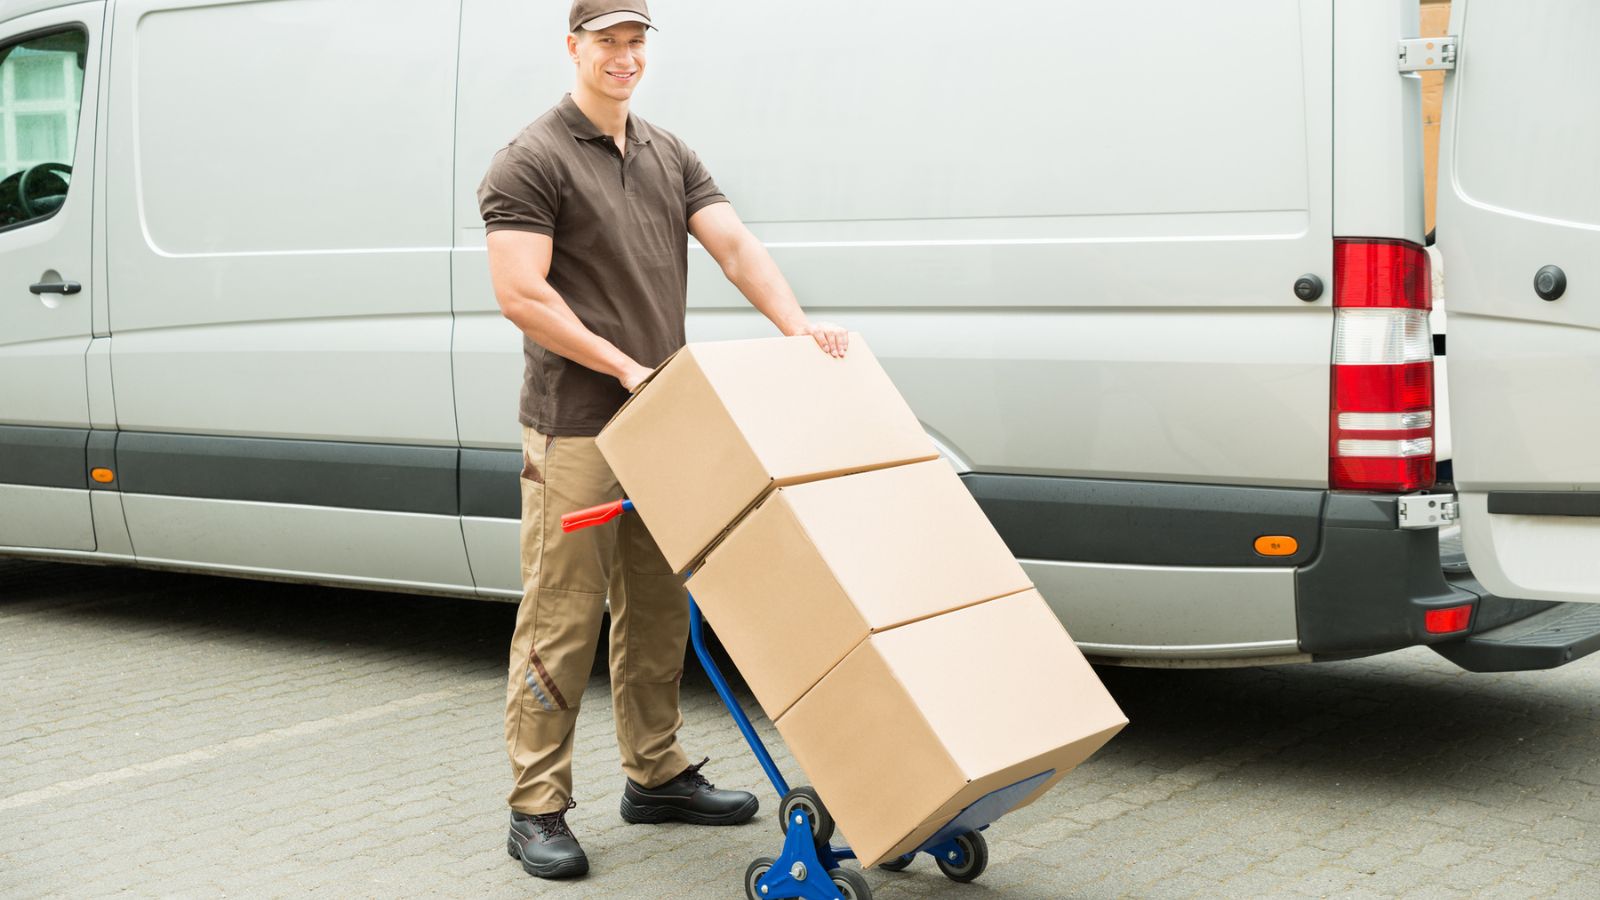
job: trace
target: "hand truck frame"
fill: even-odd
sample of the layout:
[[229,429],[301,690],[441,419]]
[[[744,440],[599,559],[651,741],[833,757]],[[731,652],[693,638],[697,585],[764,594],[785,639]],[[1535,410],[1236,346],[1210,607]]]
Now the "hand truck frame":
[[[690,593],[690,638],[697,658],[780,799],[778,820],[785,839],[778,857],[757,857],[745,871],[744,886],[748,900],[871,900],[871,888],[860,870],[842,868],[841,861],[857,858],[848,845],[833,846],[834,823],[817,792],[808,785],[791,789],[706,646],[703,616]],[[988,861],[987,843],[981,831],[1018,804],[1055,772],[1052,768],[985,795],[960,812],[914,851],[878,865],[882,869],[898,872],[907,868],[919,853],[932,856],[941,872],[956,882],[971,882],[983,873]],[[601,525],[634,509],[632,500],[623,499],[562,515],[562,527],[565,532]]]

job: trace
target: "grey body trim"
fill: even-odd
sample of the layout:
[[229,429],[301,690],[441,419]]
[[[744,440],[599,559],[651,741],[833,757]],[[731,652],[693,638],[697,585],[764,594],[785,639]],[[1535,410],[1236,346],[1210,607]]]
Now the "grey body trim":
[[473,594],[474,586],[458,517],[379,510],[123,493],[119,496],[139,561],[166,565],[197,566],[313,582],[385,585],[404,590]]
[[[0,425],[0,484],[102,490],[200,498],[283,503],[516,520],[520,518],[519,451],[153,433],[9,425]],[[116,477],[109,485],[90,480],[88,471],[100,467],[111,469]]]
[[1278,657],[1291,656],[1308,661],[1314,659],[1308,654],[1299,654],[1296,642],[1291,639],[1283,641],[1228,643],[1218,644],[1114,644],[1078,641],[1078,645],[1085,654],[1114,660],[1125,657],[1160,659],[1204,659],[1210,657],[1241,659],[1253,657]]
[[84,489],[90,486],[85,463],[90,431],[86,429],[0,425],[0,484]]
[[292,584],[311,584],[388,593],[400,592],[416,595],[476,599],[480,596],[473,591],[457,588],[383,580],[331,577],[250,567],[217,565],[191,561],[177,561],[135,556],[129,552],[114,553],[0,545],[0,558],[10,558],[68,562],[95,565],[124,566],[147,570],[212,575],[255,581],[268,581]]
[[1586,517],[1600,517],[1600,492],[1590,491],[1491,491],[1488,495],[1488,511],[1492,514],[1540,515]]
[[479,596],[488,598],[520,600],[523,593],[520,544],[520,520],[514,519],[462,516],[461,528]]
[[1294,665],[1315,662],[1314,657],[1308,654],[1294,653],[1267,656],[1215,657],[1184,657],[1180,656],[1160,657],[1100,656],[1083,647],[1087,659],[1093,664],[1150,669],[1218,669]]
[[[1255,487],[968,473],[962,478],[1015,556],[1028,559],[1166,566],[1247,567],[1284,568],[1303,564],[1316,556],[1325,490]],[[1296,554],[1284,557],[1262,557],[1254,552],[1255,539],[1264,535],[1289,535],[1300,543]]]
[[1298,655],[1294,571],[1285,567],[1173,567],[1083,563],[1022,559],[1021,564],[1084,653],[1109,658],[1200,658]]
[[[116,473],[116,461],[115,454],[118,432],[110,430],[91,430],[88,435],[84,470],[86,474],[96,468],[106,468],[112,470],[114,477]],[[86,485],[92,490],[118,490],[118,485],[115,477],[111,483],[101,483],[89,478]]]
[[460,454],[460,512],[463,516],[506,519],[521,519],[521,494],[518,482],[521,473],[522,457],[520,451],[475,449],[461,449]]
[[0,484],[0,547],[12,546],[28,548],[92,551],[97,547],[92,521],[91,492],[84,489],[29,485]]
[[457,449],[453,448],[125,432],[118,437],[116,453],[119,487],[126,493],[295,504],[457,516],[459,508],[456,492]]

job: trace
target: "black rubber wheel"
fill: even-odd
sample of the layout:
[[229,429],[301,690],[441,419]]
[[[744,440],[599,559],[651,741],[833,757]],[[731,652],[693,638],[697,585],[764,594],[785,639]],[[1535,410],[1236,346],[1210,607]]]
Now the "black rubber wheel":
[[969,831],[959,835],[953,840],[962,852],[963,859],[957,865],[942,855],[937,858],[938,869],[949,879],[962,883],[971,882],[981,875],[987,866],[988,856],[986,841],[981,833]]
[[780,827],[785,835],[793,821],[795,810],[803,809],[809,818],[814,842],[819,845],[826,845],[831,839],[835,830],[835,823],[815,790],[807,785],[793,789],[784,796],[780,803]]
[[878,868],[888,871],[895,872],[899,872],[905,870],[914,860],[917,854],[913,853],[901,856],[878,864]]
[[845,900],[871,900],[872,894],[870,886],[860,871],[839,868],[830,870],[828,874],[835,888]]
[[759,890],[758,884],[777,861],[771,857],[758,857],[747,868],[744,881],[746,895],[749,900],[764,900]]

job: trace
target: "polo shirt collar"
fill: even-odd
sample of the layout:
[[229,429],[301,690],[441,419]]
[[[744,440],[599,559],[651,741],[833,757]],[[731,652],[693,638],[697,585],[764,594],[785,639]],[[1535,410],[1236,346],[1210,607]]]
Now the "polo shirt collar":
[[[586,116],[568,92],[558,105],[558,113],[574,137],[581,141],[590,141],[608,137],[599,130]],[[629,145],[643,145],[651,142],[648,125],[641,120],[630,111],[627,118],[625,135]]]

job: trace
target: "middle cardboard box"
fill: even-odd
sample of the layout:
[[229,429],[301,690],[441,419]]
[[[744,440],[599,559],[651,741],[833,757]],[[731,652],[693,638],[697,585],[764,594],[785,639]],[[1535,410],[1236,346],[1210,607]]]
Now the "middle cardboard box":
[[768,717],[775,721],[870,634],[1028,589],[1032,584],[949,464],[937,459],[775,489],[712,550],[687,585]]

